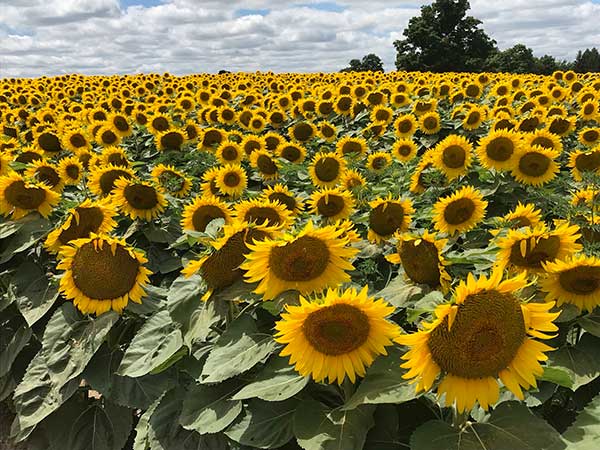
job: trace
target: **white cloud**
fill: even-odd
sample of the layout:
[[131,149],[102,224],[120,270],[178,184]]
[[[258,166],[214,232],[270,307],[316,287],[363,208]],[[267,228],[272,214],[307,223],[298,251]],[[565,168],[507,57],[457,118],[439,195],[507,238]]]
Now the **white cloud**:
[[[269,0],[165,0],[148,8],[140,5],[124,7],[116,0],[1,0],[3,5],[0,9],[0,77],[51,75],[72,72],[106,74],[113,73],[162,72],[183,73],[220,70],[328,71],[341,69],[351,60],[372,52],[383,58],[387,70],[393,69],[395,54],[393,40],[402,38],[402,32],[411,17],[418,14],[422,2],[365,0],[299,0],[292,2]],[[520,42],[530,46],[537,55],[548,53],[560,58],[572,59],[578,49],[593,46],[600,42],[600,33],[591,18],[600,16],[600,6],[588,0],[506,0],[499,2],[471,0],[471,14],[483,20],[485,29],[503,49]]]

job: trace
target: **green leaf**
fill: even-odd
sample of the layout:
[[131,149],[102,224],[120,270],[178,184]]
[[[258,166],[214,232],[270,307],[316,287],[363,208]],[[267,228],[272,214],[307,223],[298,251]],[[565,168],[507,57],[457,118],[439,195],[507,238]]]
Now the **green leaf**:
[[373,416],[375,406],[362,406],[349,411],[331,410],[324,405],[313,399],[309,399],[302,402],[298,407],[294,416],[294,431],[298,444],[305,450],[362,450],[369,430],[374,425]]
[[97,401],[87,409],[72,425],[68,446],[69,450],[121,450],[124,446],[130,433],[132,424],[132,411],[127,408],[115,405],[105,400],[102,405]]
[[563,433],[563,438],[569,443],[568,450],[597,450],[600,446],[600,396],[596,396],[592,401],[577,417],[574,423]]
[[19,310],[29,325],[31,326],[44,316],[48,310],[52,307],[58,297],[58,288],[56,283],[50,281],[42,267],[29,261],[24,261],[15,271],[13,282],[16,286],[16,299]]
[[111,351],[105,344],[94,356],[84,371],[84,377],[91,387],[116,404],[133,408],[146,409],[165,392],[175,386],[176,381],[172,371],[167,371],[154,375],[150,374],[135,378],[118,375],[116,372],[124,354],[119,350]]
[[[400,440],[400,419],[398,411],[395,405],[379,405],[375,411],[373,418],[374,422],[374,426],[368,432],[364,448],[382,450],[401,450],[407,446]],[[407,421],[403,416],[403,424],[405,425]]]
[[549,361],[547,365],[554,368],[561,368],[568,371],[573,382],[572,390],[574,390],[594,380],[600,373],[600,338],[594,336],[588,333],[584,333],[576,346],[566,346],[554,351],[549,354]]
[[113,312],[102,314],[97,318],[83,317],[71,303],[65,303],[55,312],[46,326],[41,348],[30,364],[21,382],[15,390],[13,400],[17,414],[12,426],[11,433],[19,440],[26,438],[37,424],[56,409],[74,393],[80,383],[79,376],[103,341],[110,328],[118,319],[118,315]]
[[152,415],[160,403],[166,393],[165,393],[152,403],[148,408],[141,416],[135,428],[135,437],[133,445],[133,450],[146,450],[150,448],[150,439],[153,434],[153,432],[150,426],[149,421]]
[[586,331],[591,334],[597,337],[600,337],[600,311],[597,310],[587,315],[582,317],[578,320],[578,324]]
[[375,294],[374,296],[378,298],[382,298],[389,303],[396,307],[404,307],[411,298],[420,294],[423,292],[423,288],[418,285],[411,284],[406,282],[403,275],[400,275],[395,278],[383,289]]
[[23,222],[11,221],[8,221],[0,223],[0,239],[4,239],[15,234],[24,224]]
[[145,287],[146,295],[142,300],[142,303],[128,302],[126,310],[138,315],[150,315],[166,307],[167,301],[166,299],[167,295],[167,290],[155,286],[149,285]]
[[169,312],[173,320],[181,324],[184,342],[187,347],[191,349],[195,342],[200,342],[205,341],[208,336],[212,331],[211,327],[225,318],[225,313],[223,310],[223,304],[210,300],[206,302],[202,301],[201,298],[205,290],[201,277],[196,275],[189,278],[179,277],[172,284],[169,290],[168,301]]
[[190,430],[195,431],[201,434],[216,433],[221,431],[231,424],[238,416],[242,410],[242,402],[238,400],[232,400],[232,397],[239,388],[239,382],[235,381],[227,381],[217,385],[193,385],[184,399],[182,412],[179,421],[184,428]]
[[262,370],[258,374],[254,381],[243,388],[232,397],[235,399],[247,399],[256,397],[266,401],[281,401],[292,397],[301,391],[308,383],[310,377],[304,377],[298,374],[288,362],[288,358],[284,358],[275,356],[270,359]]
[[139,377],[147,374],[165,362],[176,352],[180,349],[183,344],[183,340],[179,324],[172,321],[168,311],[162,309],[147,320],[135,336],[127,349],[118,369],[118,375],[133,377]]
[[571,372],[565,369],[557,367],[550,367],[546,366],[542,375],[539,379],[544,381],[548,381],[552,383],[572,389],[573,385],[573,380],[571,377]]
[[413,384],[409,384],[409,380],[402,379],[402,375],[406,373],[406,370],[400,367],[403,352],[397,348],[393,347],[388,349],[388,356],[379,356],[375,361],[372,366],[367,369],[366,374],[356,391],[342,408],[346,410],[350,410],[364,404],[400,403],[414,399],[417,395]]
[[150,429],[148,436],[149,448],[152,450],[226,450],[227,448],[225,439],[220,434],[203,436],[193,431],[186,430],[179,425],[178,419],[181,413],[183,400],[186,393],[181,389],[175,389],[166,393],[148,420],[148,425]]
[[566,448],[559,433],[546,422],[532,414],[526,406],[520,403],[511,401],[500,404],[492,413],[487,422],[470,424],[461,430],[454,428],[446,422],[436,420],[427,422],[419,427],[412,435],[410,440],[411,450],[540,450],[557,450]]
[[0,378],[9,372],[14,361],[20,352],[30,340],[32,334],[32,330],[17,312],[17,315],[9,318],[0,320]]
[[219,382],[240,374],[250,369],[268,357],[274,350],[276,346],[271,335],[258,332],[254,319],[247,315],[243,315],[234,321],[231,325],[219,338],[209,354],[204,366],[202,374],[202,383],[212,383]]
[[24,251],[35,245],[38,240],[45,236],[48,231],[52,229],[53,223],[41,217],[37,214],[30,214],[20,220],[20,225],[16,231],[9,234],[10,239],[0,240],[0,264],[4,264],[16,254]]
[[293,436],[293,417],[299,402],[295,400],[290,399],[280,402],[266,402],[261,400],[253,399],[248,404],[243,413],[225,432],[228,437],[241,444],[258,448],[277,448],[287,443]]

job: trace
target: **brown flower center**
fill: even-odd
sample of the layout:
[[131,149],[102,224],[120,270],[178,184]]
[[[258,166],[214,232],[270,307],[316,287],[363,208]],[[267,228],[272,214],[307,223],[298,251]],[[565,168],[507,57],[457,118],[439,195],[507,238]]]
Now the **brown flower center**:
[[406,219],[404,208],[399,204],[391,202],[387,202],[379,205],[370,212],[369,219],[369,227],[380,236],[388,236],[400,229],[405,225]]
[[463,223],[467,221],[472,217],[474,212],[476,208],[474,203],[471,199],[467,198],[462,198],[455,200],[447,205],[444,211],[444,218],[447,223],[451,225],[458,225]]
[[37,187],[27,187],[23,181],[18,180],[13,182],[5,189],[4,196],[9,203],[15,207],[26,210],[36,209],[46,200],[46,193],[44,189]]
[[309,281],[315,279],[325,272],[329,264],[330,254],[328,247],[323,241],[317,238],[309,236],[303,236],[283,246],[278,246],[273,248],[269,259],[269,264],[273,272],[277,278],[287,281]]
[[597,291],[600,291],[600,267],[583,265],[567,270],[559,274],[559,281],[562,288],[571,293],[578,295],[588,295]]

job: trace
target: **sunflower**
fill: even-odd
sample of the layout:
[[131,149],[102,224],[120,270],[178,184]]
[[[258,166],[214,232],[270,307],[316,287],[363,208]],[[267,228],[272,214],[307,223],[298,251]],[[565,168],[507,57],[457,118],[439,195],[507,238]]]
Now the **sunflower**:
[[600,116],[600,109],[598,105],[598,101],[590,100],[585,102],[581,106],[578,114],[579,118],[585,121],[592,121],[597,120]]
[[171,129],[158,133],[155,137],[156,146],[158,150],[163,151],[167,151],[171,150],[180,151],[182,147],[187,141],[187,136],[185,132],[177,129]]
[[214,182],[221,193],[233,197],[238,197],[243,193],[247,185],[247,176],[243,168],[239,165],[229,165],[218,168]]
[[171,121],[169,117],[163,114],[159,113],[155,113],[148,121],[146,125],[148,129],[152,134],[156,135],[162,132],[169,130],[171,126]]
[[426,188],[424,174],[433,167],[433,150],[431,149],[424,154],[422,156],[410,179],[410,185],[409,189],[411,193],[417,194],[425,192]]
[[563,137],[573,132],[575,128],[576,122],[576,118],[571,116],[572,117],[564,116],[558,116],[546,120],[546,127],[548,131],[556,135]]
[[366,368],[370,366],[377,355],[387,355],[385,347],[392,345],[392,340],[400,333],[397,326],[385,318],[394,312],[394,308],[382,300],[367,296],[369,288],[365,287],[359,292],[352,288],[344,291],[329,289],[325,295],[310,301],[301,297],[299,306],[286,305],[286,310],[276,324],[275,341],[285,345],[279,355],[283,357],[290,356],[289,362],[301,376],[311,376],[317,383],[326,380],[331,384],[337,381],[340,385],[347,375],[352,384],[356,382],[356,376],[364,377]]
[[202,298],[203,302],[208,300],[214,291],[222,289],[243,278],[243,272],[240,266],[244,261],[250,251],[248,245],[253,242],[257,243],[273,235],[273,230],[260,226],[238,223],[234,223],[223,228],[224,235],[220,238],[209,242],[210,248],[209,253],[197,260],[190,261],[181,273],[188,277],[199,272],[207,286],[207,292]]
[[393,199],[391,194],[384,198],[378,198],[368,203],[370,207],[368,226],[369,224],[368,239],[373,242],[379,243],[387,240],[398,231],[406,231],[411,221],[411,216],[415,211],[409,199]]
[[301,164],[304,160],[306,156],[306,148],[300,144],[287,142],[283,141],[285,142],[280,143],[275,150],[275,154],[280,158],[284,159],[291,163],[297,164]]
[[277,201],[258,199],[252,199],[239,202],[234,206],[234,216],[239,222],[254,223],[276,229],[288,228],[291,224],[293,220],[292,215],[284,205]]
[[238,144],[232,141],[223,141],[216,150],[215,154],[219,162],[224,165],[229,164],[240,164],[245,155]]
[[128,246],[124,240],[107,236],[98,235],[91,233],[90,237],[70,241],[68,245],[61,247],[59,254],[60,261],[56,268],[66,271],[60,280],[59,290],[67,299],[72,300],[75,306],[84,314],[94,314],[98,315],[111,310],[121,313],[130,300],[136,303],[141,303],[141,299],[145,294],[143,287],[149,282],[149,276],[152,272],[143,265],[148,261],[140,251]]
[[584,145],[590,147],[594,146],[600,143],[600,128],[596,127],[597,128],[587,127],[579,131],[579,142]]
[[162,192],[147,182],[120,178],[114,182],[114,188],[111,193],[114,202],[120,211],[126,214],[133,220],[140,218],[149,221],[156,217],[163,212],[167,203]]
[[256,150],[265,149],[266,145],[265,141],[261,137],[253,135],[246,135],[242,140],[240,144],[242,149],[243,149],[247,156],[249,156]]
[[363,175],[358,172],[357,170],[353,169],[347,169],[344,173],[340,181],[340,185],[345,189],[350,191],[356,188],[363,187],[367,186],[367,182]]
[[0,151],[0,176],[3,176],[11,172],[12,170],[10,167],[11,156],[9,153],[5,153]]
[[210,222],[216,219],[223,219],[226,225],[231,223],[231,210],[228,204],[214,196],[206,195],[196,197],[192,202],[184,207],[182,215],[181,226],[184,230],[188,230],[204,232]]
[[53,164],[43,161],[35,161],[29,165],[25,172],[25,176],[34,179],[39,182],[47,185],[52,190],[59,193],[62,192],[65,183],[61,177],[57,167]]
[[337,137],[338,131],[335,125],[328,121],[321,121],[318,126],[319,130],[319,134],[322,139],[328,142],[334,141]]
[[129,167],[130,163],[124,149],[114,146],[109,146],[104,148],[100,157],[101,163],[104,165],[112,164],[116,166],[125,167]]
[[407,277],[415,283],[428,285],[432,289],[440,288],[445,293],[449,291],[451,279],[446,270],[447,263],[442,254],[444,248],[449,240],[445,239],[438,239],[436,233],[431,233],[426,229],[422,235],[418,235],[406,233],[397,233],[396,236],[398,240],[396,247],[397,252],[386,256],[386,260],[393,264],[401,264]]
[[259,173],[264,180],[273,180],[279,178],[279,173],[280,165],[278,161],[273,157],[271,153],[266,150],[254,150],[250,156],[250,161],[251,167],[257,169]]
[[216,179],[219,174],[222,167],[213,167],[206,170],[202,175],[202,182],[200,186],[202,191],[203,195],[214,196],[221,198],[223,197],[227,197],[227,195],[223,194],[216,184]]
[[556,151],[545,149],[539,146],[533,146],[523,149],[517,153],[511,173],[518,182],[529,185],[540,186],[550,181],[555,178],[560,168],[556,160],[559,155]]
[[74,153],[78,153],[83,150],[91,151],[92,147],[90,140],[91,140],[87,132],[78,128],[68,128],[62,131],[61,139],[62,147]]
[[406,162],[410,161],[416,157],[418,148],[416,143],[411,139],[400,139],[396,140],[392,148],[392,153],[397,160],[401,162]]
[[400,115],[394,122],[393,125],[393,129],[396,136],[400,138],[410,138],[416,132],[417,128],[417,122],[415,117],[412,114]]
[[278,183],[273,186],[268,186],[262,193],[261,197],[267,200],[280,203],[293,215],[297,215],[303,208],[303,202],[295,196],[286,186]]
[[576,305],[580,310],[592,312],[600,303],[600,258],[593,256],[588,256],[582,254],[542,264],[546,274],[540,282],[541,291],[546,292],[546,300],[551,301],[555,300],[559,306],[565,303]]
[[151,174],[152,179],[164,190],[170,194],[178,198],[183,198],[190,192],[192,185],[191,181],[183,172],[176,170],[173,166],[167,165],[159,164],[152,169]]
[[212,151],[222,143],[226,139],[226,135],[225,131],[213,127],[203,129],[201,134],[199,137],[197,146],[199,150]]
[[531,133],[523,133],[524,142],[525,146],[532,146],[536,145],[544,148],[550,150],[554,150],[560,154],[563,150],[563,146],[561,141],[560,136],[557,135],[545,130],[536,130]]
[[520,134],[512,131],[502,129],[493,131],[486,136],[479,140],[479,144],[476,150],[480,163],[487,169],[504,170],[510,170],[513,166],[516,155],[520,150],[522,145]]
[[98,128],[94,134],[95,140],[98,145],[105,146],[117,146],[121,143],[122,137],[109,125],[103,125]]
[[307,142],[317,135],[317,130],[315,126],[310,122],[299,122],[292,126],[289,130],[289,135],[291,139],[298,142],[303,143]]
[[583,247],[577,242],[581,236],[579,227],[566,222],[559,223],[554,230],[550,230],[543,222],[534,228],[514,229],[508,230],[506,235],[498,240],[497,245],[499,249],[496,258],[498,267],[512,269],[510,270],[538,273],[543,271],[543,263],[552,262],[557,259],[561,260],[580,251]]
[[296,290],[303,295],[319,292],[329,287],[335,287],[351,280],[346,271],[355,269],[349,261],[359,250],[348,246],[348,238],[341,238],[345,230],[331,226],[315,228],[310,220],[298,235],[287,234],[277,239],[267,239],[247,246],[251,250],[241,268],[248,271],[245,275],[247,282],[260,282],[254,292],[263,295],[263,300],[270,300],[286,290]]
[[6,217],[10,216],[12,220],[17,220],[25,216],[32,211],[38,211],[43,217],[47,218],[52,212],[52,208],[58,204],[61,198],[60,194],[53,191],[44,183],[27,182],[21,175],[15,173],[11,173],[0,177],[0,213]]
[[516,229],[524,227],[537,227],[541,222],[542,211],[538,209],[532,204],[523,205],[520,200],[515,208],[507,214],[502,217],[503,222],[510,224],[512,229]]
[[39,133],[36,133],[35,141],[35,145],[42,150],[48,154],[53,155],[57,154],[63,150],[60,139],[55,131],[49,129],[45,129]]
[[368,147],[367,142],[364,138],[345,136],[337,142],[336,147],[336,151],[338,155],[344,156],[350,154],[361,155],[365,155]]
[[436,134],[441,128],[441,121],[439,113],[432,111],[424,114],[420,116],[419,121],[419,127],[422,132],[428,135]]
[[543,369],[539,362],[548,359],[544,353],[554,349],[532,338],[547,339],[554,337],[545,333],[557,331],[558,327],[553,322],[560,313],[548,313],[555,303],[523,303],[516,294],[528,284],[524,274],[501,282],[502,272],[496,271],[489,278],[482,276],[476,280],[470,272],[466,282],[461,281],[454,294],[454,303],[441,305],[435,309],[435,321],[422,323],[423,330],[396,338],[396,342],[411,348],[401,358],[406,361],[400,366],[410,370],[402,376],[406,379],[413,379],[417,392],[430,390],[438,376],[443,377],[437,389],[438,397],[445,395],[446,407],[455,404],[458,412],[470,411],[477,402],[485,411],[499,400],[499,389],[498,380],[519,399],[524,400],[522,388],[536,387],[536,378],[542,375]]
[[114,188],[116,180],[122,177],[128,180],[135,178],[133,170],[129,168],[117,166],[110,164],[106,166],[93,168],[90,172],[88,186],[92,193],[100,197],[108,196]]
[[108,233],[116,227],[116,222],[113,218],[118,214],[110,202],[106,199],[98,201],[93,201],[86,199],[76,207],[69,209],[64,223],[49,233],[44,245],[49,251],[54,253],[58,252],[61,246],[66,245],[73,240],[90,237],[92,232],[99,235]]
[[107,121],[111,124],[112,128],[119,136],[123,138],[131,135],[133,131],[129,122],[128,118],[122,114],[118,113],[112,113],[108,115]]
[[487,113],[485,109],[481,107],[476,106],[469,109],[464,118],[462,122],[462,128],[469,130],[474,130],[480,127],[486,117]]
[[370,114],[370,119],[372,123],[386,125],[390,123],[393,118],[394,113],[392,109],[386,106],[380,105],[373,108]]
[[450,180],[466,174],[472,162],[472,145],[467,139],[462,136],[456,135],[450,135],[436,145],[433,155],[434,155],[433,164],[439,170]]
[[583,181],[582,173],[587,172],[600,173],[600,145],[592,150],[588,151],[577,150],[572,152],[569,156],[569,162],[568,166],[572,168],[571,171],[574,179],[579,182]]
[[346,168],[346,162],[342,157],[334,153],[325,153],[321,152],[316,154],[308,168],[309,173],[313,184],[318,187],[332,187],[338,184]]
[[313,193],[310,198],[311,212],[319,215],[329,221],[335,221],[348,218],[353,211],[354,201],[352,194],[349,192],[340,188],[324,188]]
[[379,151],[370,154],[367,159],[367,169],[371,172],[376,173],[380,173],[384,171],[392,162],[392,158],[389,153],[383,151]]
[[449,196],[442,198],[436,202],[433,208],[434,214],[434,226],[436,230],[453,235],[457,232],[462,233],[470,230],[483,220],[488,202],[483,200],[482,194],[471,186],[465,186]]

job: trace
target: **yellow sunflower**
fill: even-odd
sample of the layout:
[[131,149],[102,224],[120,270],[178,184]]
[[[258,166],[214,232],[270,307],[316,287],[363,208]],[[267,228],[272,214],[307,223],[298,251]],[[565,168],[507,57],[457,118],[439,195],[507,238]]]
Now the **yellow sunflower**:
[[579,142],[585,146],[592,147],[600,143],[600,127],[586,127],[579,132]]
[[525,146],[539,146],[549,150],[554,150],[560,154],[563,150],[563,146],[561,141],[560,136],[545,130],[535,130],[534,132],[522,134]]
[[101,146],[117,146],[121,143],[122,137],[109,125],[103,125],[98,128],[94,134],[94,137],[97,144]]
[[546,128],[550,132],[559,136],[563,137],[568,135],[574,131],[576,124],[576,118],[573,116],[555,116],[557,117],[548,118],[546,121]]
[[416,119],[412,114],[400,115],[393,123],[393,128],[395,135],[399,138],[411,138],[418,128]]
[[250,156],[250,161],[251,167],[257,169],[259,173],[264,180],[273,180],[279,178],[279,173],[280,165],[276,158],[274,158],[272,154],[266,150],[254,150]]
[[162,192],[147,182],[120,178],[114,182],[114,188],[111,193],[112,199],[119,210],[123,213],[128,215],[132,220],[138,219],[143,219],[149,221],[157,217],[163,212],[167,204],[167,202]]
[[346,162],[341,156],[335,153],[327,153],[321,152],[316,154],[308,168],[309,173],[313,184],[318,187],[332,187],[338,184],[346,168]]
[[27,182],[21,175],[13,172],[8,175],[0,177],[0,213],[6,217],[10,216],[11,220],[17,220],[27,215],[32,211],[36,211],[46,218],[51,214],[52,208],[60,202],[61,197],[59,193],[53,191],[44,183]]
[[470,186],[465,186],[449,196],[442,198],[435,203],[433,208],[434,214],[434,226],[436,230],[453,235],[458,232],[462,233],[470,230],[484,219],[488,202],[484,201],[481,193],[477,190]]
[[170,129],[159,133],[155,136],[155,140],[157,149],[161,151],[168,151],[170,150],[177,151],[181,150],[184,145],[187,141],[187,133],[183,130],[174,129]]
[[436,233],[431,233],[426,229],[422,235],[418,235],[407,233],[400,233],[396,234],[398,241],[396,247],[397,252],[386,256],[386,260],[393,264],[401,264],[407,277],[415,283],[428,285],[432,289],[441,288],[442,292],[447,293],[450,287],[451,279],[446,270],[447,262],[443,256],[442,253],[448,241],[447,239],[439,239]]
[[479,144],[476,150],[480,163],[487,169],[504,170],[510,170],[514,164],[515,156],[520,150],[522,145],[520,133],[518,133],[502,129],[491,132],[486,136],[479,140]]
[[400,139],[396,140],[392,148],[392,153],[397,160],[401,162],[406,162],[410,161],[416,157],[418,148],[416,143],[411,139]]
[[384,171],[392,162],[392,158],[390,154],[386,152],[382,151],[372,152],[368,157],[366,166],[369,171],[375,173],[380,173]]
[[462,128],[469,130],[474,130],[480,127],[483,122],[486,118],[487,112],[485,108],[477,106],[474,106],[467,111],[462,122]]
[[536,377],[542,376],[543,368],[539,362],[547,359],[545,353],[554,349],[532,338],[548,339],[554,336],[546,333],[557,331],[558,327],[553,322],[560,313],[548,313],[555,303],[523,303],[516,294],[528,284],[524,274],[501,282],[502,272],[497,270],[488,278],[482,275],[477,281],[470,273],[466,282],[462,281],[454,293],[454,303],[441,305],[436,308],[434,322],[423,322],[421,331],[398,337],[395,341],[411,348],[402,358],[405,362],[401,366],[410,370],[402,378],[414,380],[417,392],[430,390],[437,377],[442,376],[437,389],[438,397],[445,396],[446,407],[455,404],[458,412],[470,411],[477,402],[485,411],[497,402],[500,394],[498,380],[519,399],[524,400],[522,388],[536,387]]
[[436,145],[434,151],[433,165],[444,174],[447,178],[451,180],[466,174],[472,162],[472,145],[467,139],[462,136],[456,135],[450,135]]
[[600,173],[600,146],[598,146],[593,149],[588,151],[578,150],[573,151],[569,156],[569,162],[568,166],[571,167],[571,172],[575,180],[579,182],[583,181],[582,173],[587,172]]
[[545,292],[547,301],[556,301],[559,306],[565,303],[576,305],[580,310],[592,312],[600,303],[600,258],[593,256],[588,256],[582,254],[551,262],[543,263],[543,267],[546,273],[540,282],[540,289]]
[[243,151],[238,144],[232,141],[223,141],[215,151],[215,155],[220,163],[224,165],[229,164],[240,164],[245,155]]
[[329,221],[335,221],[348,218],[352,214],[354,205],[354,200],[351,193],[340,188],[326,188],[313,192],[310,199],[311,212],[319,215]]
[[288,228],[293,221],[292,215],[285,205],[276,200],[251,199],[239,202],[234,207],[234,217],[239,221],[249,223],[255,223],[259,225],[263,225],[275,229],[281,229]]
[[224,227],[222,237],[209,242],[210,248],[209,253],[197,260],[190,261],[181,273],[188,277],[197,272],[201,275],[207,287],[207,291],[201,299],[206,302],[214,292],[231,285],[242,278],[243,272],[240,266],[246,258],[249,251],[248,244],[261,241],[273,235],[273,230],[260,226],[235,222]]
[[373,242],[379,243],[387,240],[398,231],[406,231],[411,221],[411,216],[415,211],[409,199],[393,199],[390,193],[388,196],[383,198],[378,198],[368,203],[371,209],[369,213],[369,223],[368,239]]
[[292,140],[297,142],[304,143],[309,141],[317,135],[317,129],[313,123],[309,122],[302,121],[297,123],[289,129],[289,135]]
[[275,150],[275,154],[280,158],[284,159],[291,163],[297,164],[301,164],[304,160],[306,156],[306,148],[300,144],[287,142],[283,141],[285,142],[280,143]]
[[60,280],[59,290],[68,300],[72,300],[75,306],[84,314],[94,314],[99,315],[112,309],[120,314],[129,301],[140,303],[145,293],[143,288],[149,281],[149,276],[152,272],[143,265],[148,261],[141,252],[127,245],[125,241],[120,239],[91,233],[89,238],[76,239],[71,241],[60,249],[58,269],[66,271]]
[[362,155],[366,154],[368,146],[367,142],[364,138],[345,136],[336,143],[336,150],[337,154],[342,156],[352,154],[358,155]]
[[66,245],[73,240],[87,238],[93,233],[100,235],[110,233],[116,226],[116,222],[113,218],[118,214],[109,200],[105,199],[98,201],[92,201],[87,199],[75,207],[68,210],[65,222],[49,233],[44,245],[49,251],[54,253],[58,252],[61,246]]
[[104,165],[112,164],[116,166],[125,167],[130,167],[131,163],[129,161],[124,149],[114,146],[109,146],[104,148],[100,157],[101,163]]
[[189,204],[184,207],[182,215],[181,225],[184,230],[189,230],[193,231],[204,232],[211,221],[217,219],[223,219],[226,225],[232,222],[231,215],[231,210],[228,204],[214,196],[207,195],[197,197]]
[[59,161],[57,170],[61,178],[65,184],[70,185],[77,185],[82,178],[84,170],[83,165],[79,160],[77,156],[72,156],[63,158]]
[[63,132],[61,136],[61,142],[63,147],[69,150],[74,153],[78,153],[84,150],[91,151],[92,147],[91,143],[91,139],[86,131],[79,128],[66,128]]
[[371,365],[377,355],[387,355],[385,347],[393,345],[393,340],[399,333],[398,326],[385,319],[394,312],[394,308],[382,300],[368,296],[368,288],[364,287],[360,292],[350,288],[344,291],[329,289],[325,295],[310,301],[301,297],[299,306],[286,306],[286,310],[276,324],[275,341],[285,345],[279,355],[283,357],[290,356],[289,362],[301,376],[311,376],[317,383],[327,379],[328,383],[342,383],[346,376],[354,384],[357,376],[365,376],[365,369]]
[[556,151],[545,149],[539,146],[532,146],[523,149],[517,153],[511,173],[518,182],[529,185],[540,186],[554,179],[559,171],[560,167],[556,160],[559,155]]
[[248,271],[245,275],[247,282],[260,282],[254,292],[262,295],[265,300],[270,300],[286,290],[297,290],[302,295],[308,295],[350,281],[350,277],[346,272],[355,268],[350,261],[359,250],[348,246],[348,238],[341,235],[347,230],[331,226],[315,228],[310,220],[298,235],[287,234],[277,239],[270,239],[247,245],[251,250],[241,268]]
[[178,198],[182,198],[188,195],[192,187],[192,182],[183,172],[176,170],[173,166],[168,165],[159,164],[152,169],[151,174],[152,179],[163,189],[171,195]]
[[268,200],[279,202],[293,215],[295,215],[302,211],[304,206],[301,200],[296,197],[292,191],[286,186],[278,183],[273,186],[268,186],[262,193],[261,197]]
[[441,119],[439,113],[432,111],[424,114],[420,116],[419,121],[419,128],[424,134],[431,135],[436,134],[441,128]]
[[366,180],[363,175],[358,172],[357,170],[353,169],[347,169],[342,177],[340,181],[340,185],[344,188],[351,191],[356,188],[365,187],[367,184]]
[[511,211],[502,217],[504,223],[511,224],[511,228],[516,229],[523,227],[537,227],[541,222],[542,211],[538,209],[532,204],[528,204],[524,205],[519,201],[516,207]]
[[239,165],[228,165],[220,168],[217,171],[215,179],[215,183],[218,189],[224,194],[233,197],[238,197],[243,193],[247,185],[247,176],[243,168]]
[[53,164],[42,160],[43,161],[33,161],[25,171],[25,176],[33,179],[48,186],[52,190],[59,193],[62,192],[65,184],[61,177],[57,167]]
[[120,178],[124,178],[128,180],[135,178],[133,170],[129,168],[116,166],[111,164],[106,166],[93,168],[90,172],[88,183],[88,186],[92,193],[100,197],[103,197],[109,195],[115,187],[115,182]]
[[497,245],[499,249],[496,259],[499,267],[519,271],[538,273],[543,271],[542,263],[551,262],[557,259],[563,259],[582,250],[582,245],[577,242],[581,236],[579,232],[579,227],[566,222],[559,223],[554,230],[550,230],[543,222],[534,228],[516,229],[508,230],[506,235],[498,240]]

